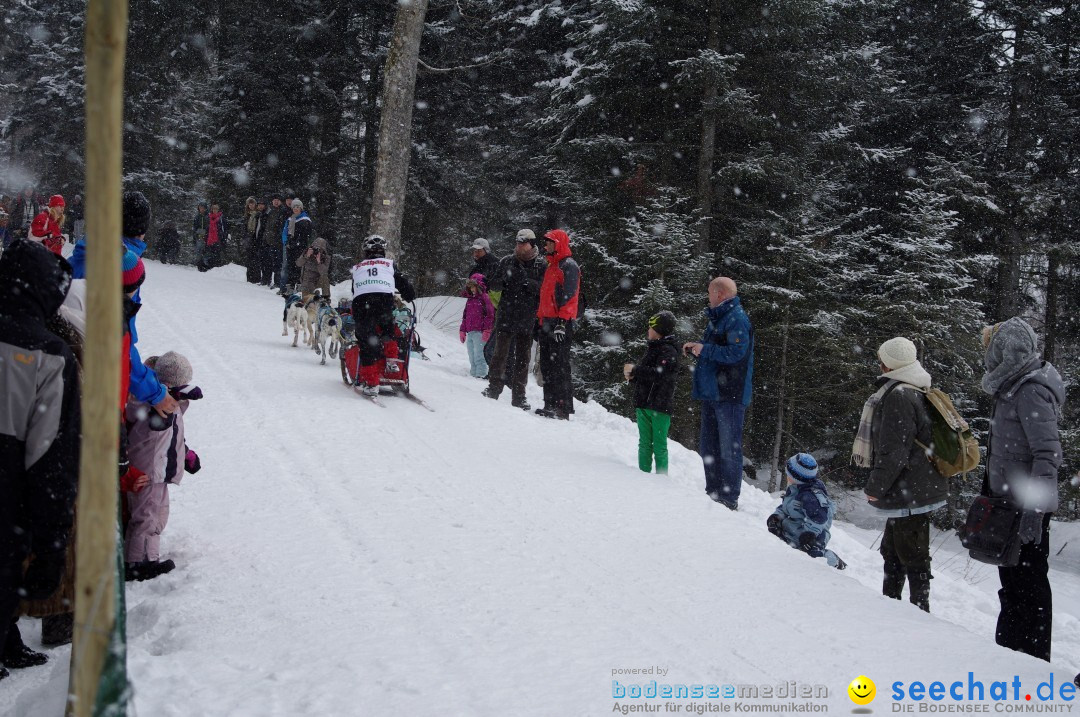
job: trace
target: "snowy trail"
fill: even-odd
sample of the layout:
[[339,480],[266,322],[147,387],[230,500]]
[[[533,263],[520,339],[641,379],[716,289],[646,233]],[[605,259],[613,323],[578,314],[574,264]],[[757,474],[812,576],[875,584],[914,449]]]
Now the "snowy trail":
[[[421,326],[433,360],[413,363],[413,387],[437,412],[388,396],[379,409],[343,387],[336,359],[321,367],[315,353],[280,336],[281,300],[267,290],[246,285],[235,266],[207,273],[150,263],[139,325],[143,357],[172,349],[188,355],[206,397],[187,413],[188,435],[205,468],[172,490],[172,515],[161,545],[179,568],[154,582],[128,584],[130,668],[139,715],[592,715],[612,712],[612,669],[661,666],[667,676],[617,677],[622,682],[773,684],[792,680],[828,686],[831,710],[849,711],[846,684],[862,673],[878,681],[880,712],[891,681],[966,679],[969,669],[988,682],[1018,675],[1032,688],[1050,674],[1045,663],[997,648],[991,637],[996,598],[944,570],[933,583],[933,617],[880,596],[880,556],[866,548],[866,534],[836,526],[833,545],[852,567],[843,574],[790,549],[765,532],[764,519],[777,500],[747,486],[739,513],[729,513],[702,495],[699,457],[672,443],[671,479],[637,472],[634,425],[592,404],[581,405],[571,424],[547,421],[479,396],[483,384],[467,376],[465,353],[456,336]],[[0,714],[38,714],[61,703],[68,650],[63,648],[46,669],[17,673],[0,688]],[[1080,662],[1080,625],[1059,596],[1055,641],[1057,681],[1070,680]],[[25,620],[29,641],[36,645],[37,627]],[[539,404],[539,389],[530,385],[530,401]]]

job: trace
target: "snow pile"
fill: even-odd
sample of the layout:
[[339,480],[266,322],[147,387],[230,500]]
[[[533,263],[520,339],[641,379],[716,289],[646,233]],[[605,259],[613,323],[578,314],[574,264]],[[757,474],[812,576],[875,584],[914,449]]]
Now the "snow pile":
[[[613,705],[645,702],[613,697],[614,684],[805,684],[826,686],[829,710],[850,710],[846,687],[859,674],[877,680],[882,713],[893,681],[967,680],[968,670],[987,683],[1019,676],[1032,689],[1051,674],[1048,665],[993,644],[995,575],[973,586],[960,569],[938,570],[932,592],[933,616],[880,596],[881,558],[870,549],[874,532],[837,524],[831,546],[851,567],[842,573],[789,548],[766,532],[764,521],[778,500],[748,485],[734,514],[706,499],[698,456],[672,442],[670,478],[637,471],[635,426],[593,403],[579,405],[571,423],[544,420],[479,395],[485,383],[469,377],[466,353],[456,334],[456,300],[430,299],[418,301],[421,334],[432,361],[412,363],[413,390],[438,412],[387,396],[383,409],[359,398],[342,384],[339,369],[280,335],[282,300],[267,289],[244,284],[242,268],[227,267],[206,273],[150,262],[139,321],[143,355],[176,350],[189,357],[206,396],[187,415],[189,443],[202,457],[203,470],[172,491],[172,515],[161,545],[179,568],[156,581],[128,584],[130,664],[138,715],[575,715],[612,713]],[[0,689],[1,714],[60,714],[70,648],[60,648],[45,668],[17,671]],[[1064,582],[1054,576],[1059,608],[1055,619],[1056,683],[1070,680],[1080,659],[1075,563]],[[37,625],[26,620],[24,634],[37,647]],[[540,406],[541,390],[530,384],[529,401]]]

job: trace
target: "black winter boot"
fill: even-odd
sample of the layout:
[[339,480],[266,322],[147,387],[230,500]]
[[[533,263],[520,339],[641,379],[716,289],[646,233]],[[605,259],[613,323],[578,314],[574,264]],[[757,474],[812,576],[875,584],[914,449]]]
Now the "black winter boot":
[[898,600],[902,598],[903,591],[906,581],[906,577],[903,571],[902,566],[886,563],[885,568],[882,592],[884,596]]
[[929,571],[913,571],[908,574],[910,589],[910,602],[926,612],[929,612],[930,581],[932,577]]
[[57,646],[71,643],[73,636],[73,613],[66,613],[62,614],[43,617],[41,622],[42,634],[42,644],[46,646]]
[[35,666],[44,665],[48,660],[48,656],[43,653],[33,651],[20,641],[17,647],[7,646],[3,655],[0,660],[6,668],[19,669]]

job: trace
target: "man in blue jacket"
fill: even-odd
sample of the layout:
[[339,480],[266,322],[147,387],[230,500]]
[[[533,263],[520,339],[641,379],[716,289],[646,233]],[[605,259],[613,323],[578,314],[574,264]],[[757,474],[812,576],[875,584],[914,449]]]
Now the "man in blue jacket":
[[709,321],[701,342],[686,342],[682,352],[692,354],[697,360],[693,378],[692,398],[702,402],[699,452],[703,461],[706,480],[706,491],[710,498],[736,511],[742,483],[742,434],[745,409],[751,400],[753,363],[753,331],[748,317],[741,306],[735,282],[728,277],[718,277],[708,284],[709,307],[706,312]]
[[[143,364],[137,348],[138,335],[134,316],[128,321],[131,336],[130,355],[131,362],[129,391],[138,400],[154,406],[162,415],[174,412],[180,406],[158,380],[154,372]],[[121,262],[125,251],[130,251],[140,258],[146,249],[144,238],[150,222],[151,208],[144,194],[138,191],[128,191],[123,194]],[[86,238],[78,240],[69,261],[73,269],[73,279],[85,279]],[[141,304],[141,288],[133,295],[132,300],[137,304]]]

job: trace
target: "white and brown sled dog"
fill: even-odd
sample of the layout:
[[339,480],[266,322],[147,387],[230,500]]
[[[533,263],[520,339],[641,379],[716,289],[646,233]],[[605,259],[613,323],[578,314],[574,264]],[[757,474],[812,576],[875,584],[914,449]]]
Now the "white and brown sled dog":
[[294,330],[292,346],[296,348],[299,335],[302,331],[305,337],[304,340],[305,344],[309,343],[307,324],[307,312],[301,302],[301,295],[293,293],[286,298],[286,303],[283,315],[283,331],[282,336],[287,336],[290,327]]
[[341,331],[342,322],[340,314],[330,305],[330,298],[324,298],[318,305],[315,329],[316,352],[321,356],[320,364],[325,366],[327,354],[331,358],[335,358],[340,350],[343,342]]

